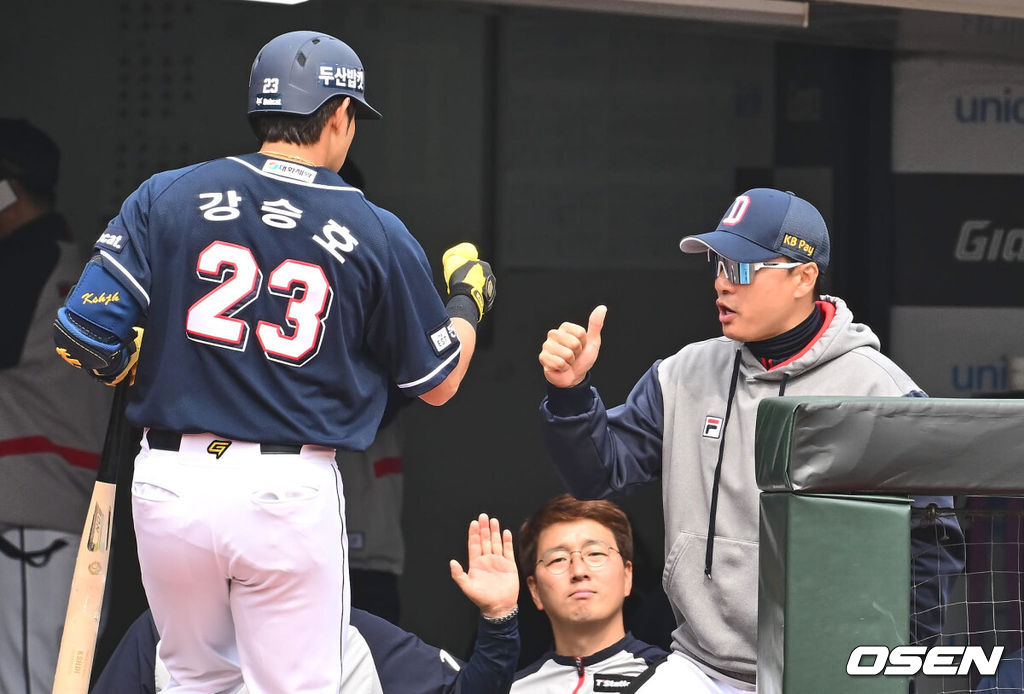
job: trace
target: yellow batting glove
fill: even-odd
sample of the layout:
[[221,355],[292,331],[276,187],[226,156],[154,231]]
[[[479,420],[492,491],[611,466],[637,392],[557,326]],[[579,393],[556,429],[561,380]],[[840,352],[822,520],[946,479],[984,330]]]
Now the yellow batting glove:
[[469,261],[478,260],[478,252],[476,248],[472,243],[466,242],[462,242],[445,251],[442,258],[444,275],[446,285],[446,289],[450,292],[451,277],[455,270]]
[[[477,248],[472,244],[465,241],[447,250],[442,257],[444,275],[450,303],[452,297],[460,295],[470,298],[476,306],[478,314],[475,321],[480,321],[486,312],[490,310],[494,302],[496,281],[489,263],[479,260]],[[466,308],[467,313],[473,310]]]

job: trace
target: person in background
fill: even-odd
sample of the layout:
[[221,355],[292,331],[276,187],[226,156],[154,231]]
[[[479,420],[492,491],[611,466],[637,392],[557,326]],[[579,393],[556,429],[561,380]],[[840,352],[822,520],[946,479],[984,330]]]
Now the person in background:
[[52,318],[81,273],[84,262],[72,243],[68,223],[55,207],[60,155],[54,140],[25,119],[1,118],[0,123],[0,294],[3,298],[3,328],[0,332],[0,596],[0,691],[39,693],[51,691],[79,540],[84,526],[113,392],[76,370],[56,368],[51,332]]

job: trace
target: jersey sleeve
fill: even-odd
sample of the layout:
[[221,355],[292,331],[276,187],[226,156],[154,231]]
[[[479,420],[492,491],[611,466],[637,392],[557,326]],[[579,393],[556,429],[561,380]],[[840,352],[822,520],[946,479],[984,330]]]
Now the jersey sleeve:
[[661,474],[664,409],[657,362],[634,387],[623,405],[607,410],[596,390],[590,386],[589,376],[577,387],[561,389],[552,386],[540,409],[544,442],[559,475],[569,490],[580,499],[602,498],[614,492],[622,492],[659,478]]
[[388,242],[383,293],[368,323],[368,343],[380,362],[387,368],[393,381],[406,396],[416,397],[438,386],[458,363],[461,346],[455,330],[433,283],[431,270],[421,247],[397,217],[377,207],[377,213],[383,224]]
[[110,223],[94,244],[93,254],[54,322],[54,340],[60,354],[71,364],[89,369],[103,380],[113,378],[128,360],[129,352],[123,348],[131,344],[134,326],[144,322],[139,318],[148,312],[151,275],[147,254],[144,249],[153,185],[159,176],[148,180],[126,199],[119,213]]
[[192,172],[203,164],[195,164],[184,168],[158,173],[147,180],[125,200],[117,216],[112,219],[94,245],[94,256],[128,289],[145,312],[150,305],[150,290],[152,279],[151,262],[159,262],[158,258],[154,259],[149,251],[150,247],[149,229],[151,212],[158,199],[165,195],[178,179]]
[[150,301],[151,272],[149,257],[147,252],[149,212],[159,178],[155,177],[148,180],[125,200],[118,215],[108,223],[106,230],[100,236],[93,246],[94,258],[123,286],[131,293],[144,312],[148,309]]

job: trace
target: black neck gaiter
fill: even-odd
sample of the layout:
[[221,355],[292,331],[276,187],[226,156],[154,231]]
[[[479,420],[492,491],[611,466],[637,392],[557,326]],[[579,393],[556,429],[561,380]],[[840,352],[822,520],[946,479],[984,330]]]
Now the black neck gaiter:
[[824,314],[816,304],[812,311],[805,320],[793,328],[781,334],[765,340],[745,343],[747,347],[766,369],[770,369],[795,355],[807,346],[819,331],[824,322]]

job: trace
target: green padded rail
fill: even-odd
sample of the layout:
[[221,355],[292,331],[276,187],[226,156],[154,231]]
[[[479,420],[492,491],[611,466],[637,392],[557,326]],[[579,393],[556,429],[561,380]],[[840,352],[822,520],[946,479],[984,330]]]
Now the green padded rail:
[[828,493],[859,492],[957,494],[1019,494],[1024,485],[1024,400],[994,399],[785,397],[764,399],[759,403],[755,439],[755,465],[758,486],[765,491],[798,491]]
[[908,499],[858,496],[816,496],[788,493],[763,493],[760,497],[760,524],[757,692],[761,694],[907,694],[907,677],[859,677],[846,674],[846,665],[854,648],[861,645],[885,645],[890,648],[909,643],[910,508]]

